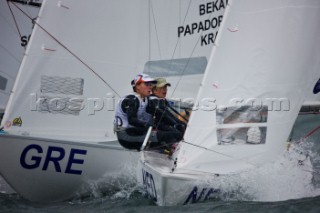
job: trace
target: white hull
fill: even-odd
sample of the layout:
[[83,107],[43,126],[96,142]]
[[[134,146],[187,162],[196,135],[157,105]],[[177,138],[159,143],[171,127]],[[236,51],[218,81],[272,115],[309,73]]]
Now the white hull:
[[139,181],[143,184],[146,193],[157,205],[162,206],[183,205],[191,203],[202,202],[214,197],[220,189],[211,188],[204,185],[201,181],[204,179],[209,179],[218,178],[218,175],[193,172],[171,172],[172,167],[171,166],[172,160],[166,155],[145,152],[140,155],[144,155],[141,159],[139,168],[141,167],[142,176]]
[[[253,195],[257,192],[265,195],[272,194],[270,197],[254,198],[260,201],[276,201],[290,199],[295,199],[297,195],[292,194],[288,195],[288,188],[295,192],[294,187],[300,188],[300,184],[296,185],[295,181],[301,181],[308,192],[308,184],[311,184],[313,176],[311,171],[313,170],[310,158],[291,149],[291,151],[285,154],[291,155],[290,160],[280,160],[283,169],[279,169],[280,175],[278,176],[275,168],[274,175],[270,169],[276,167],[277,164],[264,168],[259,168],[262,170],[250,170],[222,175],[186,170],[175,170],[171,173],[172,165],[172,161],[168,156],[151,154],[153,152],[143,152],[141,158],[139,168],[141,168],[142,176],[139,180],[144,187],[145,192],[158,206],[167,206],[191,204],[208,201],[214,201],[226,199],[239,199],[243,194],[246,200],[252,195],[248,194],[252,189]],[[269,178],[265,176],[265,169],[269,169],[267,174],[270,174],[271,180],[275,174],[280,179],[276,179],[276,183],[288,180],[288,186],[284,188],[284,195],[271,193],[278,192],[278,190],[262,188],[259,185],[259,179],[254,179],[258,177],[267,182]],[[288,165],[290,174],[284,179]],[[271,187],[277,188],[277,184]],[[260,190],[266,190],[261,193]],[[293,157],[296,160],[292,161]]]
[[1,174],[14,190],[28,200],[42,202],[51,202],[65,200],[86,192],[90,184],[102,181],[118,174],[136,166],[138,162],[138,152],[134,151],[128,151],[120,147],[117,141],[111,142],[100,142],[92,143],[76,142],[35,138],[26,136],[0,135],[0,170]]

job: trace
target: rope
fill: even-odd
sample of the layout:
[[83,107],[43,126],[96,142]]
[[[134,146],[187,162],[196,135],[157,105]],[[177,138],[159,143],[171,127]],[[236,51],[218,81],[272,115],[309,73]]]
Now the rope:
[[320,126],[319,126],[315,128],[308,133],[303,139],[306,139],[316,132],[316,131],[320,129]]
[[[171,148],[167,146],[170,146],[174,144],[179,142],[170,142],[163,144],[162,144],[159,142],[151,142],[146,144],[148,145],[146,146],[147,148],[141,151],[150,151],[159,150],[161,148],[166,148],[170,149]],[[154,146],[151,148],[150,148],[147,146],[151,144],[149,143],[159,143],[159,144],[158,146]]]
[[[207,151],[210,151],[220,155],[228,157],[234,160],[236,159],[232,156],[228,155],[225,154],[211,149],[198,145],[185,141],[180,141],[182,142],[195,147],[203,149]],[[252,165],[257,166],[253,164],[252,164]],[[245,162],[247,163],[249,162]],[[249,163],[250,164],[252,163]]]
[[187,122],[188,122],[188,119],[181,115],[179,112],[169,105],[168,106],[169,110],[170,109],[175,113],[182,118]]
[[[66,46],[60,42],[57,38],[50,33],[43,27],[38,23],[37,22],[33,22],[46,33],[55,41],[79,61],[92,72],[102,81],[119,97],[121,97],[120,96],[110,84],[106,82],[103,78],[86,63],[78,56],[73,52]],[[18,9],[27,17],[31,20],[33,19],[19,7],[14,3],[12,2],[13,5]]]

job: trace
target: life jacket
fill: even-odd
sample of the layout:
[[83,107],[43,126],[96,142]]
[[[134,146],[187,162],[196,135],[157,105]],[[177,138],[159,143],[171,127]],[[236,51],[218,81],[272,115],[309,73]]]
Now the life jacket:
[[[115,126],[119,128],[119,127],[124,128],[135,127],[131,125],[130,125],[128,121],[128,117],[126,113],[126,112],[123,111],[122,106],[123,101],[130,95],[128,95],[126,96],[120,100],[117,106],[115,114],[115,118],[114,122]],[[140,120],[145,122],[146,123],[150,122],[152,120],[152,116],[148,113],[146,112],[146,108],[148,104],[149,100],[147,96],[144,101],[139,94],[131,94],[133,95],[137,98],[139,105],[137,106],[138,108],[137,116],[139,119]]]

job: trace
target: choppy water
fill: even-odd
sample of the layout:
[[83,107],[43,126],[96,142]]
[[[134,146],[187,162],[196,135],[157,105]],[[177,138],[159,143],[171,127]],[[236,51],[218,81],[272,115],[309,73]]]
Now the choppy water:
[[[298,117],[292,137],[296,144],[295,149],[299,152],[307,153],[310,157],[313,168],[310,168],[307,163],[301,167],[296,166],[297,159],[306,160],[296,153],[296,151],[284,152],[283,157],[276,162],[253,171],[245,173],[229,178],[215,180],[214,184],[220,186],[225,192],[223,196],[214,201],[183,206],[161,207],[155,206],[144,194],[142,189],[134,178],[136,172],[129,168],[119,182],[119,177],[115,177],[111,180],[107,180],[115,187],[107,190],[103,188],[104,182],[92,184],[92,196],[73,198],[75,200],[50,204],[38,204],[27,201],[18,195],[0,178],[0,212],[93,212],[214,212],[291,212],[320,212],[320,129],[305,140],[300,139],[306,135],[313,129],[320,125],[320,115],[304,115]],[[208,184],[212,184],[212,180],[208,180]]]

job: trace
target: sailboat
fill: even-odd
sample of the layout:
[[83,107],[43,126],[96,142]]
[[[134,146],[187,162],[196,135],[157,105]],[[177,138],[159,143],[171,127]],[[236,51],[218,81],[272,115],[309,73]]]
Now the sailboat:
[[[33,25],[32,20],[28,19],[19,11],[17,9],[10,6],[10,1],[0,1],[0,25],[1,29],[0,34],[0,100],[0,116],[1,118],[7,104],[19,67],[23,57],[28,40],[32,31]],[[37,16],[42,2],[38,0],[36,2],[30,1],[20,5],[28,14],[34,20]]]
[[[199,7],[204,8],[203,0],[182,1],[178,0],[129,0],[125,1],[113,0],[100,1],[96,0],[49,0],[43,2],[14,86],[1,126],[0,143],[0,173],[16,192],[31,201],[46,202],[65,200],[90,190],[90,186],[98,181],[105,180],[107,187],[108,177],[127,172],[127,166],[137,167],[139,157],[138,152],[124,149],[119,144],[113,131],[114,109],[119,98],[131,92],[130,83],[135,75],[142,72],[158,77],[165,75],[175,88],[171,95],[184,99],[194,99],[200,83],[221,22],[227,1],[219,1],[217,8],[205,12],[203,8],[199,14]],[[16,8],[29,17],[16,3],[11,2]],[[191,91],[187,95],[182,91]]]
[[293,125],[307,94],[311,94],[319,78],[320,63],[319,59],[320,47],[317,41],[320,30],[320,2],[315,0],[287,0],[283,1],[273,0],[269,1],[259,0],[230,0],[226,9],[222,23],[199,90],[197,95],[196,102],[201,104],[192,113],[183,140],[179,144],[172,156],[164,156],[147,150],[141,152],[140,163],[142,168],[140,180],[151,199],[159,205],[171,205],[193,203],[203,201],[217,196],[221,190],[216,185],[204,186],[200,185],[201,180],[209,180],[235,175],[247,171],[252,171],[279,158],[285,150],[287,140]]

